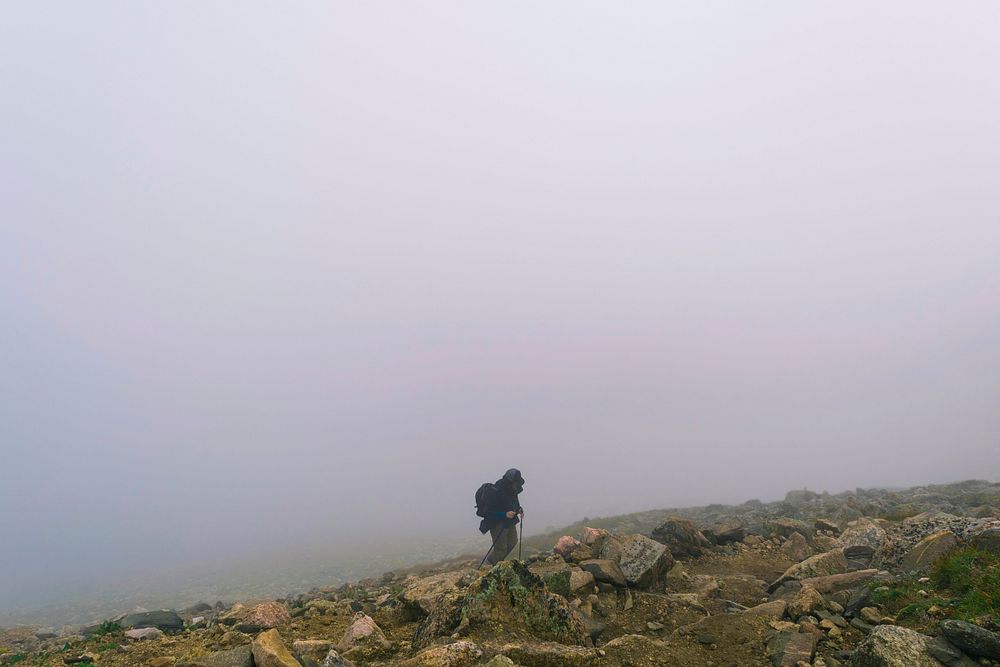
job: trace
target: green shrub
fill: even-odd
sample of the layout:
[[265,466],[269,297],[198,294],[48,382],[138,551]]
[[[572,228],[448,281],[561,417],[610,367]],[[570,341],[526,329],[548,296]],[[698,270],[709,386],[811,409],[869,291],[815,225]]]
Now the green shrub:
[[118,623],[110,620],[106,620],[100,624],[97,629],[93,633],[94,636],[103,636],[120,632],[121,628]]
[[997,555],[970,547],[967,547],[956,551],[937,562],[931,571],[931,578],[936,587],[951,591],[956,596],[949,604],[958,612],[957,616],[966,620],[983,619],[990,623],[1000,615],[1000,559]]

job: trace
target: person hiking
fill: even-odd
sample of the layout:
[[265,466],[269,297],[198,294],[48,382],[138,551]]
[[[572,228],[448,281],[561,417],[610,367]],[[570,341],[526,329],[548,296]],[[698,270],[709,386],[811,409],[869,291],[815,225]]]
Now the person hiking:
[[513,468],[506,471],[503,476],[496,482],[488,500],[485,515],[480,524],[480,531],[484,533],[489,532],[493,540],[493,546],[487,558],[491,565],[497,564],[512,552],[518,541],[516,526],[519,522],[518,516],[523,517],[524,512],[519,503],[518,495],[523,489],[525,480],[518,469]]

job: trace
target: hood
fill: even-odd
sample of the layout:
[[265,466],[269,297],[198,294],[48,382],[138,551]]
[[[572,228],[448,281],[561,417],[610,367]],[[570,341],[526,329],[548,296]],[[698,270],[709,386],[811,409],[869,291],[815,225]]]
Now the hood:
[[514,493],[520,493],[523,489],[525,481],[520,471],[514,467],[505,472],[503,477],[498,481],[498,485],[502,484],[512,489]]

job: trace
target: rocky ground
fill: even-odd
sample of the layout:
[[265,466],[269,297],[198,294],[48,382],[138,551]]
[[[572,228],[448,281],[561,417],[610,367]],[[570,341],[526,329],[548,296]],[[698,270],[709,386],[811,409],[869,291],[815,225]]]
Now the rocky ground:
[[782,502],[672,509],[583,522],[566,531],[529,539],[525,559],[477,569],[478,558],[458,558],[333,588],[317,588],[289,599],[203,604],[182,610],[135,611],[88,627],[56,630],[27,625],[0,631],[0,664],[186,667],[317,667],[399,665],[436,667],[697,665],[707,667],[745,665],[886,667],[1000,665],[1000,483],[970,482],[893,491],[863,490],[835,495],[793,490]]

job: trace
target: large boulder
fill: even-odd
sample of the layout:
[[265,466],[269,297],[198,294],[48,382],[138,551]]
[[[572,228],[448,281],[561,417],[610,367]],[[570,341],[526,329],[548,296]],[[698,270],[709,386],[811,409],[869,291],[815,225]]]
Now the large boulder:
[[156,628],[165,632],[178,632],[184,629],[184,620],[173,610],[158,610],[156,611],[138,612],[126,614],[118,620],[118,624],[122,629],[141,628]]
[[940,628],[945,637],[953,644],[973,656],[1000,659],[1000,634],[991,631],[971,623],[959,620],[945,620],[940,623]]
[[276,629],[271,629],[259,634],[254,640],[252,646],[252,651],[255,667],[301,667],[300,663],[295,659],[284,644]]
[[1000,526],[994,525],[989,525],[979,529],[970,536],[968,543],[972,547],[998,555],[1000,555]]
[[907,628],[893,625],[881,625],[874,628],[857,648],[852,659],[852,667],[941,667],[941,663],[928,652],[932,638]]
[[620,587],[624,587],[627,585],[625,576],[617,562],[609,559],[591,559],[580,563],[581,569],[591,573],[596,581],[608,583]]
[[447,595],[417,629],[413,641],[415,647],[427,647],[438,637],[449,636],[454,633],[487,639],[500,636],[513,640],[544,640],[584,646],[588,638],[587,628],[580,614],[567,603],[564,597],[550,592],[542,580],[519,561],[502,561],[468,587],[466,592]]
[[804,536],[797,531],[792,533],[781,547],[780,552],[793,561],[800,562],[809,557],[813,552]]
[[293,642],[291,651],[295,658],[305,667],[320,667],[333,649],[333,643],[329,640],[299,640]]
[[785,630],[774,633],[767,642],[766,649],[768,657],[774,667],[796,667],[801,661],[810,664],[815,654],[817,636],[813,633],[803,633],[796,630]]
[[931,534],[923,538],[904,555],[900,563],[901,567],[906,571],[927,572],[934,563],[958,548],[958,540],[954,533],[946,530]]
[[861,518],[849,523],[847,527],[837,539],[836,544],[841,547],[864,546],[877,550],[886,542],[887,532],[876,522],[867,518]]
[[496,651],[509,658],[517,665],[523,665],[527,667],[595,667],[601,664],[599,655],[595,649],[578,646],[571,646],[558,643],[545,641],[546,642],[509,642],[496,647]]
[[773,619],[781,619],[786,613],[787,601],[778,599],[770,602],[762,603],[744,610],[741,614],[749,616],[756,616]]
[[787,613],[790,618],[795,619],[810,614],[824,606],[825,602],[824,598],[816,588],[810,585],[802,585],[800,589],[787,601]]
[[250,644],[235,648],[216,652],[182,661],[176,663],[175,667],[253,667],[252,648]]
[[363,612],[357,612],[354,617],[352,623],[347,629],[340,640],[338,648],[350,657],[354,655],[363,656],[367,658],[385,651],[389,646],[389,642],[381,629],[374,620]]
[[411,607],[416,609],[425,614],[431,613],[444,595],[461,587],[475,574],[473,570],[456,570],[439,574],[423,577],[409,579],[404,582],[404,589],[401,595],[402,600]]
[[705,537],[715,544],[720,545],[724,545],[742,541],[746,537],[747,533],[745,527],[741,524],[733,522],[726,522],[713,525],[709,528],[702,531]]
[[581,539],[582,543],[588,546],[595,546],[599,544],[610,535],[609,531],[601,528],[585,527],[582,532]]
[[267,629],[273,628],[289,621],[291,617],[287,607],[281,603],[274,601],[270,601],[247,607],[241,604],[236,604],[225,614],[219,618],[219,622],[225,625],[233,625],[238,630],[245,633],[255,633]]
[[617,538],[614,542],[608,541],[601,555],[605,558],[610,558],[612,554],[604,552],[613,544],[617,553],[618,563],[627,583],[638,588],[647,588],[657,581],[672,567],[674,560],[670,550],[663,544],[643,535],[635,534]]
[[705,550],[711,548],[712,544],[695,526],[692,522],[678,517],[670,517],[651,532],[652,538],[668,547],[674,558],[682,558],[699,556]]
[[565,535],[559,538],[553,548],[553,552],[565,558],[584,544],[570,535]]
[[582,571],[572,565],[560,560],[533,563],[528,566],[529,571],[542,579],[549,591],[568,597],[571,593],[571,579],[574,571]]
[[802,586],[810,585],[823,594],[833,593],[854,588],[886,574],[876,569],[867,569],[831,575],[801,579],[800,582]]
[[474,642],[461,640],[447,645],[433,646],[422,651],[412,658],[397,663],[401,667],[469,667],[477,662],[483,653]]
[[848,561],[841,547],[833,550],[812,556],[791,566],[769,587],[770,592],[776,589],[785,581],[796,580],[846,572],[848,568]]

